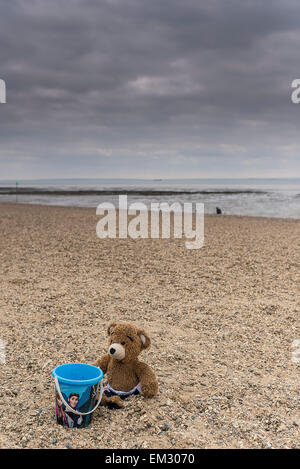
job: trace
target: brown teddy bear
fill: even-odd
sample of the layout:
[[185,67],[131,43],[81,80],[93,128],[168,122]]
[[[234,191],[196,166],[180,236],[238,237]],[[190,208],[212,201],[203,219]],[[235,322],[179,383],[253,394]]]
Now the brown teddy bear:
[[108,353],[99,358],[93,365],[100,367],[104,374],[107,373],[108,383],[104,390],[101,402],[101,405],[107,405],[110,407],[123,407],[123,399],[133,394],[141,394],[146,397],[152,397],[157,394],[158,388],[157,378],[151,368],[146,364],[138,360],[138,356],[142,350],[146,349],[150,346],[151,342],[149,335],[142,329],[131,323],[111,321],[108,325],[107,333],[109,337],[108,342]]

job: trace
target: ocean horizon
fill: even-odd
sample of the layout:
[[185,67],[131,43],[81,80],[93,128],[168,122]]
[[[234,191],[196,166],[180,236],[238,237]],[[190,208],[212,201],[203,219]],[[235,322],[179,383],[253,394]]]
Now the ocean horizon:
[[204,203],[205,213],[214,213],[219,206],[224,214],[234,215],[259,216],[281,218],[293,218],[300,219],[300,178],[189,178],[175,179],[155,178],[151,179],[133,178],[55,178],[41,179],[24,179],[18,180],[4,179],[0,180],[0,202],[16,202],[26,204],[35,204],[65,206],[96,207],[101,203],[108,202],[118,205],[118,195],[127,194],[129,203],[138,201],[150,206],[151,202],[166,202],[170,204],[177,202],[183,203],[187,202]]

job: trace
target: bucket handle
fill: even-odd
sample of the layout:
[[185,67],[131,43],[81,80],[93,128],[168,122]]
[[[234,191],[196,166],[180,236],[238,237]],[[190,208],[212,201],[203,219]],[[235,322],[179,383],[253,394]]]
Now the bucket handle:
[[[78,415],[83,416],[88,415],[94,412],[98,407],[101,401],[103,392],[103,383],[101,378],[100,385],[100,393],[98,401],[95,407],[90,411],[85,413],[79,412],[79,411],[72,408],[65,400],[61,392],[59,384],[58,378],[56,375],[54,378],[56,389],[59,394],[61,400],[65,406],[67,411],[74,413]],[[98,383],[97,391],[98,391],[99,385]]]

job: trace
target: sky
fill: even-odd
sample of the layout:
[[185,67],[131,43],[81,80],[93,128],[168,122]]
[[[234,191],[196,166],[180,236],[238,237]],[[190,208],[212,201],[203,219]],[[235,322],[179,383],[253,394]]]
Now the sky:
[[0,78],[6,82],[7,102],[0,105],[0,179],[65,178],[171,178],[300,177],[300,105],[291,102],[292,81],[300,77],[299,53],[300,47],[300,5],[298,0],[209,0],[0,0]]

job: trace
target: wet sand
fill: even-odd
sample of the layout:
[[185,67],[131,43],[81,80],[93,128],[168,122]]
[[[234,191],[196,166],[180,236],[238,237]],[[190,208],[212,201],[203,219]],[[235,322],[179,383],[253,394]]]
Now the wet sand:
[[[299,374],[300,362],[292,360],[293,342],[300,338],[299,303],[300,270],[300,220],[227,216],[205,216],[205,246],[198,250],[187,250],[182,239],[161,240],[99,239],[96,235],[97,216],[94,209],[41,206],[1,203],[0,208],[0,338],[6,347],[6,362],[0,365],[0,439],[3,447],[24,448],[292,448],[300,446]],[[158,373],[160,394],[151,400],[133,396],[126,400],[124,410],[98,409],[88,429],[64,429],[54,422],[54,396],[51,369],[64,362],[92,362],[106,350],[106,325],[110,319],[134,321],[148,330],[152,338],[152,347],[140,356]]]

